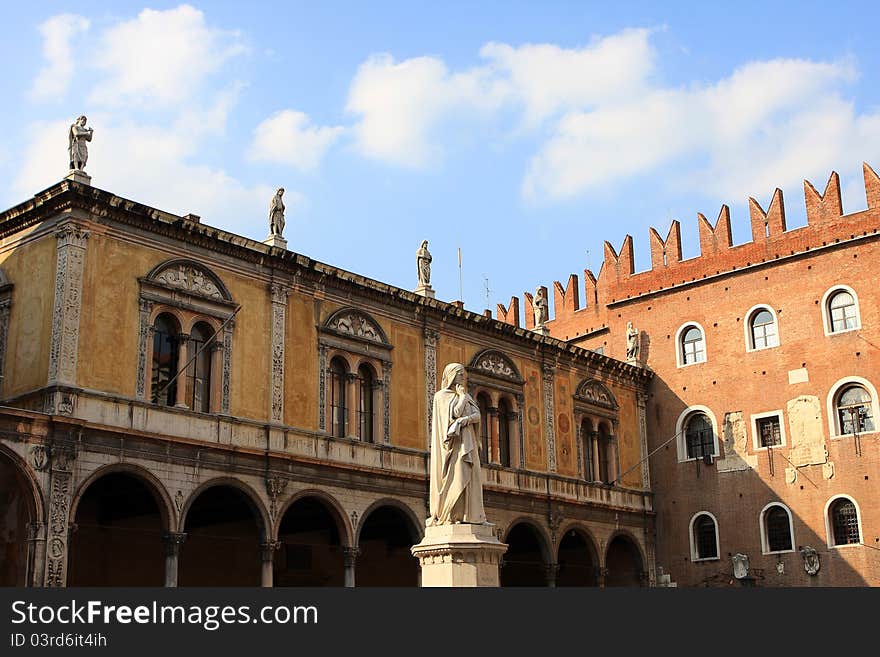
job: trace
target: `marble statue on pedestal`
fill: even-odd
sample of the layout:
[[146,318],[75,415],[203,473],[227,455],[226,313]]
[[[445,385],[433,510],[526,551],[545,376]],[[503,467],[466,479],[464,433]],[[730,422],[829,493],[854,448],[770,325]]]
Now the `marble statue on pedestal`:
[[626,337],[626,361],[637,361],[639,353],[639,333],[630,320],[627,324]]
[[480,413],[478,405],[466,391],[466,370],[461,363],[449,363],[443,372],[440,388],[434,395],[431,446],[430,485],[430,515],[426,522],[426,526],[433,526],[462,523],[477,524],[487,523],[483,501],[478,432],[480,421]]
[[87,162],[88,156],[88,151],[87,142],[92,140],[93,132],[93,128],[86,128],[87,117],[81,114],[70,127],[68,135],[69,141],[68,151],[69,151],[69,169],[83,171]]

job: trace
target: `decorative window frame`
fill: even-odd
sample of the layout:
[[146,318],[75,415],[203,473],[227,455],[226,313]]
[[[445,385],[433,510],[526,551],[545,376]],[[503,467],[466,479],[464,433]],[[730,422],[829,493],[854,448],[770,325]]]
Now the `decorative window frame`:
[[[749,308],[744,315],[744,320],[743,324],[746,349],[747,352],[763,351],[779,347],[782,343],[780,329],[779,318],[774,308],[767,304],[757,304]],[[752,318],[762,310],[767,310],[773,317],[773,322],[776,328],[776,334],[777,344],[763,347],[756,347],[754,343],[754,335],[752,329]]]
[[[773,554],[781,554],[795,552],[795,544],[793,521],[793,514],[788,506],[779,501],[775,501],[767,504],[759,513],[759,524],[762,553],[766,555]],[[781,507],[788,515],[790,539],[791,548],[787,550],[770,550],[769,545],[769,537],[767,533],[766,522],[766,513],[773,507]]]
[[586,378],[579,383],[572,397],[572,405],[575,423],[579,473],[580,478],[586,478],[586,470],[590,470],[593,477],[592,481],[599,482],[596,464],[592,463],[591,468],[586,468],[587,458],[592,460],[593,454],[583,454],[583,446],[586,437],[581,434],[585,419],[592,426],[589,444],[598,439],[600,424],[606,424],[610,438],[607,448],[612,450],[611,461],[614,472],[608,473],[613,482],[620,474],[619,457],[619,446],[617,440],[619,425],[619,404],[611,390],[602,382],[593,378]]
[[[695,321],[688,321],[681,325],[675,333],[675,344],[677,368],[689,367],[708,362],[708,344],[707,333],[701,324]],[[682,339],[684,331],[691,327],[695,327],[699,329],[703,337],[704,349],[704,360],[692,363],[685,363]]]
[[709,419],[711,423],[713,431],[713,443],[714,451],[712,455],[713,458],[720,458],[720,454],[718,428],[717,420],[713,412],[707,406],[699,405],[694,405],[686,408],[679,416],[676,423],[676,441],[678,462],[688,462],[698,460],[696,457],[687,457],[687,446],[685,432],[685,427],[688,417],[698,412],[704,413]]
[[858,434],[859,436],[872,435],[878,433],[877,425],[880,420],[880,401],[875,387],[865,378],[857,376],[849,376],[840,379],[831,386],[826,401],[826,405],[829,427],[829,435],[832,440],[852,437],[852,434],[842,434],[836,407],[836,398],[842,389],[848,385],[853,384],[860,385],[866,389],[872,398],[871,404],[875,427],[874,431],[868,431]]
[[357,440],[357,423],[350,419],[355,412],[354,403],[355,397],[351,393],[360,366],[367,363],[376,374],[374,381],[373,418],[373,444],[390,444],[390,412],[392,357],[393,348],[380,324],[366,311],[348,305],[331,313],[324,322],[317,325],[318,345],[319,394],[318,415],[319,430],[330,435],[331,429],[327,386],[329,364],[334,357],[341,357],[348,364],[349,386],[346,401],[349,418],[346,438]]
[[[498,467],[524,468],[525,450],[524,452],[523,409],[525,404],[524,385],[525,381],[511,358],[499,350],[490,348],[477,352],[466,367],[469,394],[476,400],[478,394],[482,392],[487,396],[490,404],[488,414],[491,420],[497,418],[499,427],[489,427],[489,447],[491,454],[487,455],[486,461]],[[508,428],[510,466],[502,466],[500,462],[500,424],[504,420]],[[510,408],[508,418],[499,418],[500,401],[503,397]]]
[[218,335],[213,348],[223,352],[219,357],[212,357],[212,379],[211,412],[230,415],[231,357],[234,323],[232,318],[238,306],[220,278],[205,265],[190,259],[179,258],[165,261],[154,267],[146,276],[139,278],[139,332],[136,380],[136,398],[143,400],[149,400],[147,387],[151,377],[152,360],[151,356],[153,327],[156,317],[163,313],[169,313],[177,319],[183,335],[188,335],[197,322],[205,322],[216,330],[225,324],[222,334]]
[[4,271],[0,268],[0,398],[3,397],[4,384],[6,377],[6,357],[9,327],[10,316],[12,301],[12,294],[14,286],[9,281]]
[[[691,562],[698,562],[719,561],[721,553],[719,531],[719,524],[716,517],[710,511],[698,511],[692,517],[689,524],[689,528],[688,532],[690,548]],[[694,532],[694,528],[696,520],[703,515],[709,516],[712,520],[714,524],[716,548],[716,555],[713,557],[699,557]]]
[[780,434],[781,443],[772,447],[779,448],[787,445],[787,435],[785,429],[784,414],[781,408],[776,410],[753,414],[750,417],[753,451],[766,451],[770,447],[761,446],[760,441],[760,433],[758,429],[758,420],[775,416],[779,418]]
[[[842,549],[854,547],[861,547],[864,543],[864,533],[862,525],[862,513],[859,505],[854,498],[846,494],[838,494],[831,497],[826,503],[824,509],[824,516],[827,545],[828,549]],[[851,502],[855,505],[860,541],[857,543],[851,543],[838,545],[834,543],[833,529],[830,517],[830,507],[837,499],[845,499]]]
[[[850,333],[862,329],[860,308],[858,295],[852,287],[842,284],[838,284],[828,289],[824,294],[821,300],[821,306],[823,326],[825,336],[833,336]],[[856,314],[856,325],[854,328],[837,331],[832,331],[832,324],[830,308],[829,306],[831,298],[834,294],[841,291],[849,293],[853,297]]]

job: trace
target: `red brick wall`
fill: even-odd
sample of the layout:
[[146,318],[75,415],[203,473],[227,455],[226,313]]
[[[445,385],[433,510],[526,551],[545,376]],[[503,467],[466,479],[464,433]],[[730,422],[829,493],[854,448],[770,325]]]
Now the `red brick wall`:
[[[678,418],[689,405],[707,406],[715,416],[719,433],[726,413],[741,411],[746,424],[748,468],[738,472],[719,472],[719,463],[678,462],[675,440],[659,450],[649,461],[657,511],[657,564],[680,585],[729,585],[733,579],[730,554],[747,553],[757,585],[880,585],[880,432],[861,437],[858,454],[852,437],[832,439],[826,403],[834,383],[847,376],[859,376],[880,389],[880,285],[880,178],[865,164],[868,210],[842,216],[837,174],[833,174],[822,196],[806,182],[808,226],[786,232],[782,194],[778,191],[766,212],[753,200],[751,204],[753,242],[731,247],[728,211],[724,207],[715,226],[699,217],[702,256],[682,262],[679,229],[674,223],[665,240],[651,231],[652,270],[633,275],[632,240],[627,236],[619,253],[606,242],[606,257],[597,279],[585,271],[584,306],[579,306],[577,276],[571,276],[566,287],[554,283],[555,317],[547,324],[552,335],[623,360],[626,349],[625,326],[629,320],[642,332],[641,359],[656,372],[647,408],[650,449],[655,449],[675,435]],[[793,484],[786,480],[793,440],[786,403],[801,395],[817,396],[821,419],[812,439],[826,447],[829,466],[820,464],[799,467]],[[758,514],[774,500],[786,504],[793,514],[795,547],[808,545],[819,551],[821,568],[815,578],[807,575],[799,552],[762,555]],[[863,546],[828,549],[824,513],[829,498],[846,493],[860,505]],[[824,333],[822,299],[828,289],[839,284],[850,286],[858,295],[862,329],[829,336]],[[718,518],[720,561],[691,562],[688,529],[693,514],[704,509]],[[749,352],[743,327],[749,308],[764,303],[776,310],[779,347]],[[676,361],[675,332],[687,321],[698,322],[705,330],[707,362],[679,368]],[[754,449],[752,414],[780,410],[788,442],[770,453]],[[789,383],[790,370],[806,369],[809,381]]]

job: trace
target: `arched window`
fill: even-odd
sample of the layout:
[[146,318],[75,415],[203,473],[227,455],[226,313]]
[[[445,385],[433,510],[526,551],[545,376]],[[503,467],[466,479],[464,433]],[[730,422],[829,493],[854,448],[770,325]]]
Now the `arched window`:
[[359,429],[358,437],[363,441],[373,443],[373,438],[374,415],[373,406],[373,391],[375,378],[371,368],[367,364],[362,364],[358,370],[358,407]]
[[829,297],[827,303],[828,323],[830,328],[829,332],[834,333],[855,329],[859,327],[859,319],[858,310],[854,296],[849,292],[845,290],[839,290],[832,293]]
[[692,518],[691,527],[691,535],[692,559],[697,560],[715,559],[719,558],[718,547],[718,534],[716,521],[712,515],[708,513],[699,513]]
[[776,552],[784,552],[793,550],[792,527],[790,514],[785,507],[779,504],[771,504],[766,507],[762,515],[762,532],[764,540],[764,549],[765,553]]
[[844,387],[838,395],[835,404],[835,411],[841,435],[870,432],[875,430],[872,406],[872,398],[868,391],[860,385],[854,384]]
[[749,318],[749,330],[750,348],[755,350],[778,346],[779,342],[776,320],[772,312],[766,308],[759,308],[752,313]]
[[511,463],[510,456],[511,452],[510,445],[510,425],[511,413],[510,406],[507,400],[502,397],[499,401],[498,411],[499,419],[499,461],[502,466],[506,467],[510,467]]
[[480,422],[481,456],[484,463],[490,462],[489,424],[490,420],[489,413],[489,401],[485,393],[477,393],[476,399],[480,412]]
[[837,546],[861,543],[858,511],[854,502],[848,498],[842,497],[833,501],[829,506],[828,517],[833,542],[832,545]]
[[713,426],[709,418],[703,412],[695,412],[686,420],[685,432],[686,458],[702,458],[703,456],[715,454],[714,441],[714,433]]
[[679,331],[679,359],[681,365],[688,365],[706,361],[706,353],[704,333],[700,327],[694,324],[683,326]]
[[192,410],[199,412],[210,412],[211,367],[212,351],[210,343],[215,335],[213,330],[207,323],[199,322],[192,329],[190,340],[190,358],[195,358],[189,368],[189,393],[188,404]]
[[610,483],[612,479],[612,469],[611,454],[610,433],[605,423],[600,421],[596,438],[598,450],[598,464],[599,470],[597,479],[603,483]]
[[346,399],[346,382],[348,369],[344,361],[339,357],[331,359],[329,370],[331,421],[331,432],[334,437],[344,437],[346,433],[347,408]]
[[178,380],[174,379],[178,369],[179,339],[180,329],[177,321],[171,314],[163,313],[156,317],[153,326],[153,341],[151,391],[151,402],[167,406],[173,406],[176,402]]

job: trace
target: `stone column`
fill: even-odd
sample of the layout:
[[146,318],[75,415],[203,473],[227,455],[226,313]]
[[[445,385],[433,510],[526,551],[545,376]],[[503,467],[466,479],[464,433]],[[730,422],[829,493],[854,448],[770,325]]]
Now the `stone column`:
[[359,421],[358,412],[359,408],[358,397],[358,377],[357,373],[349,372],[346,379],[346,402],[347,406],[346,411],[347,415],[346,422],[347,425],[343,435],[353,437],[358,435],[359,431]]
[[596,569],[597,584],[599,588],[605,588],[608,571],[606,567],[602,566]]
[[356,586],[356,562],[359,552],[359,548],[353,547],[343,547],[342,549],[344,562],[344,587],[352,588]]
[[51,450],[50,490],[49,505],[49,521],[48,525],[46,571],[44,583],[48,587],[66,587],[70,528],[69,517],[73,486],[72,481],[73,464],[76,456],[75,445],[71,443],[54,443]]
[[153,337],[153,328],[150,322],[150,318],[153,308],[153,302],[142,298],[139,301],[139,322],[138,345],[138,361],[136,379],[136,397],[142,400],[146,399],[147,391],[147,387],[148,373],[151,368],[151,363],[147,363],[147,356],[151,349],[151,344]]
[[590,434],[590,438],[592,446],[593,474],[593,481],[599,481],[601,472],[599,452],[599,432],[593,430]]
[[556,587],[556,580],[558,573],[559,569],[559,565],[556,563],[552,563],[545,565],[545,573],[546,583],[547,587],[554,588]]
[[178,571],[179,555],[181,547],[187,537],[187,533],[172,532],[168,532],[163,535],[163,540],[165,548],[165,572],[164,587],[178,587]]
[[554,473],[557,471],[557,466],[555,442],[555,433],[554,384],[554,375],[555,369],[552,364],[546,363],[542,365],[543,375],[543,392],[545,427],[545,434],[548,471]]
[[57,260],[49,357],[48,385],[61,384],[75,385],[76,377],[82,292],[82,282],[87,241],[90,233],[75,223],[67,223],[59,228],[55,235],[57,239]]
[[439,334],[436,330],[425,327],[424,333],[425,370],[426,418],[425,444],[427,449],[430,450],[431,436],[431,429],[433,409],[433,398],[436,391],[437,378],[436,347]]
[[318,374],[319,376],[319,413],[318,424],[321,431],[329,430],[327,426],[327,417],[328,413],[326,405],[327,355],[327,347],[320,343],[319,348]]
[[209,410],[213,413],[219,411],[223,384],[222,379],[222,375],[217,375],[222,372],[224,347],[222,341],[215,339],[210,346],[211,379],[209,391],[209,397],[210,401]]
[[[10,292],[0,289],[0,390],[2,390],[5,376],[5,361],[9,323],[11,300],[8,295]],[[11,285],[7,284],[5,288],[11,288]],[[3,273],[0,273],[1,278]]]
[[276,541],[269,541],[260,544],[261,554],[261,587],[270,588],[274,586],[273,581],[274,553],[280,547],[280,543]]
[[[392,363],[388,361],[382,361],[382,432],[384,445],[390,444],[390,421],[391,377]],[[374,415],[376,412],[376,408],[374,403]]]
[[648,454],[649,454],[646,419],[646,407],[647,395],[643,393],[639,392],[637,398],[639,422],[640,444],[641,471],[642,487],[646,490],[650,490],[650,475]]
[[190,385],[190,369],[195,363],[187,364],[191,356],[190,352],[191,348],[190,335],[182,333],[177,336],[179,346],[177,366],[171,377],[180,372],[175,381],[176,388],[175,391],[175,402],[174,406],[180,408],[188,408],[187,400],[188,396],[187,392]]
[[487,455],[488,461],[494,463],[500,463],[500,447],[499,440],[500,432],[499,419],[500,415],[497,407],[488,407],[489,425],[489,455]]
[[608,443],[607,456],[609,460],[608,468],[609,474],[609,478],[612,482],[616,481],[620,473],[619,463],[618,444],[617,435],[610,435],[608,438]]
[[226,325],[223,335],[221,386],[221,413],[225,415],[230,415],[231,362],[232,338],[235,321],[231,319]]
[[28,562],[30,570],[25,586],[32,587],[43,587],[46,567],[46,533],[47,527],[45,523],[35,523],[28,524],[29,561]]
[[284,419],[284,396],[286,309],[288,291],[280,285],[273,283],[270,287],[272,313],[271,320],[271,362],[269,386],[270,394],[270,422],[282,423]]

